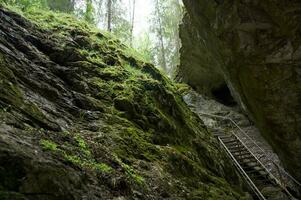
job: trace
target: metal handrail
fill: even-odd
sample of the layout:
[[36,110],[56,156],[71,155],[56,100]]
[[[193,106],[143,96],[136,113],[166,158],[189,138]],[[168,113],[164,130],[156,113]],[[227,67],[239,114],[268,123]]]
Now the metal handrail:
[[222,138],[218,137],[219,142],[220,142],[227,153],[233,161],[235,165],[238,169],[238,170],[241,174],[246,180],[250,187],[256,195],[260,200],[266,200],[266,199],[262,194],[257,187],[246,173],[242,168],[235,158],[224,143],[221,139]]
[[[265,151],[249,136],[234,120],[228,117],[221,116],[207,113],[199,112],[198,113],[198,114],[205,115],[218,118],[225,120],[229,120],[235,127],[239,129],[241,133],[242,133],[263,153],[263,156],[267,157]],[[301,186],[301,183],[299,182],[287,172],[277,163],[276,163],[272,160],[270,158],[266,158],[275,165],[279,169],[288,177],[293,181],[296,185]]]
[[276,183],[292,198],[294,197],[291,194],[280,182],[263,164],[253,153],[253,152],[249,150],[249,149],[241,139],[236,135],[235,135],[234,131],[232,131],[232,135],[245,147],[248,151],[256,160],[263,168],[270,176],[275,182],[276,180]]

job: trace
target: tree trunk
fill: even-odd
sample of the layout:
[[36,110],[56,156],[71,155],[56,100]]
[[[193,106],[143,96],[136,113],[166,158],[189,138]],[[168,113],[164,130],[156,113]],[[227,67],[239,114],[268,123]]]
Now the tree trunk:
[[166,73],[167,71],[167,67],[166,56],[164,42],[163,34],[163,30],[161,18],[161,12],[159,4],[159,0],[156,0],[156,6],[157,18],[159,27],[158,32],[160,44],[161,50],[162,61],[161,66]]
[[130,40],[130,44],[132,47],[133,43],[133,34],[134,28],[135,14],[136,0],[133,0],[132,11],[131,16],[132,14],[131,19],[131,27]]
[[112,20],[112,0],[108,0],[107,5],[107,21],[108,19],[107,24],[107,29],[110,33],[112,30],[111,26]]

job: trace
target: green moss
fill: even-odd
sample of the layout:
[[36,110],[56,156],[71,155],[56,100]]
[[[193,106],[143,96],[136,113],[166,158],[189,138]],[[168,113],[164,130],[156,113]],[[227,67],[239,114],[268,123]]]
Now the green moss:
[[95,163],[94,166],[94,168],[106,173],[108,173],[112,172],[113,169],[109,166],[107,164],[101,163]]
[[65,153],[64,152],[64,156],[66,159],[67,160],[71,162],[76,165],[81,166],[86,166],[86,162],[85,162],[79,157],[75,155],[69,155]]
[[152,133],[148,132],[144,132],[136,128],[130,127],[121,132],[120,135],[122,137],[122,141],[119,146],[115,149],[115,153],[120,157],[127,160],[142,159],[149,161],[153,161],[160,158],[160,153],[159,151],[151,142]]
[[42,124],[49,127],[53,127],[52,123],[46,120],[46,118],[39,108],[34,103],[30,102],[25,102],[22,91],[21,90],[18,85],[17,81],[13,72],[10,68],[11,67],[15,64],[11,61],[11,62],[6,61],[1,53],[0,54],[0,101],[1,101],[8,105],[5,107],[7,107],[18,110],[24,113],[35,120],[36,122],[37,123]]
[[86,142],[78,135],[76,136],[75,137],[75,138],[78,143],[79,147],[80,147],[85,150],[89,149],[88,148]]
[[189,85],[182,83],[177,83],[179,84],[175,84],[177,92],[182,95],[184,95],[191,89]]
[[62,133],[63,136],[70,136],[71,133],[67,130],[64,130]]
[[40,140],[40,145],[41,145],[43,149],[51,151],[56,153],[56,155],[59,155],[66,159],[66,160],[79,167],[99,171],[106,173],[110,173],[113,172],[113,168],[104,163],[100,163],[98,162],[94,159],[92,154],[87,143],[83,138],[83,137],[78,134],[73,134],[68,131],[65,131],[61,133],[63,137],[69,137],[70,139],[74,139],[75,143],[74,144],[68,143],[70,142],[65,142],[61,144],[60,143],[56,143],[53,141],[45,139]]
[[109,80],[121,81],[125,79],[125,77],[126,79],[125,74],[123,70],[122,67],[118,66],[110,66],[112,67],[107,67],[101,70],[99,70],[99,73],[102,78],[102,79]]
[[[78,23],[78,19],[76,17],[69,14],[60,13],[56,13],[51,11],[35,9],[32,9],[24,13],[27,18],[39,24],[42,28],[47,29],[57,30],[62,29],[66,31],[67,30],[70,32],[75,29],[78,29],[79,31],[86,32],[89,30],[89,26],[87,22],[83,21],[80,22],[82,23]],[[37,19],[36,16],[41,16]]]
[[130,48],[126,48],[123,52],[126,56],[134,58],[135,60],[139,60],[143,62],[149,63],[150,61],[150,60],[135,50],[136,49]]
[[105,173],[111,173],[113,170],[113,168],[112,168],[106,164],[102,163],[98,163],[93,160],[92,158],[88,159],[83,159],[76,155],[69,155],[64,152],[63,154],[66,160],[67,160],[76,165],[80,167],[87,168],[95,170],[98,170]]
[[80,147],[81,151],[85,153],[86,155],[90,157],[91,155],[90,149],[88,147],[84,139],[82,138],[78,135],[76,136],[75,137],[75,138],[77,142],[79,147]]
[[58,149],[57,147],[59,146],[55,143],[49,140],[42,140],[41,139],[40,144],[43,148],[43,149],[53,151],[57,151]]
[[110,173],[114,170],[111,167],[104,163],[99,163],[94,160],[87,146],[85,141],[81,138],[77,136],[76,140],[80,149],[84,154],[75,154],[78,152],[66,152],[61,145],[55,143],[49,140],[41,140],[40,143],[43,148],[43,149],[55,152],[58,152],[60,156],[61,155],[68,161],[78,166],[83,168],[87,168],[95,170],[98,170],[105,173]]
[[21,107],[23,103],[23,96],[18,86],[17,85],[14,74],[8,67],[9,64],[7,62],[3,57],[1,53],[0,55],[0,100],[2,100],[9,104],[17,107]]
[[118,163],[123,169],[130,178],[137,183],[141,185],[144,184],[144,178],[136,173],[134,169],[130,166],[129,165],[124,163],[119,157],[115,155],[115,159]]
[[51,126],[50,121],[49,123],[46,117],[42,112],[38,106],[33,103],[26,104],[24,103],[25,105],[23,109],[23,112],[27,113],[28,115],[34,119],[39,121],[40,122],[47,124],[49,124],[49,126]]

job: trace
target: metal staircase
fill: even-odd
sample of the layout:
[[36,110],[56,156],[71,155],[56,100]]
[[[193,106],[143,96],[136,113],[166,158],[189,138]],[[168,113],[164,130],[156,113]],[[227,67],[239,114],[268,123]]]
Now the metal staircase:
[[223,133],[217,133],[215,135],[228,155],[231,159],[239,172],[245,180],[252,192],[254,197],[260,200],[265,200],[269,198],[262,192],[264,188],[271,187],[284,194],[287,196],[287,199],[295,199],[289,192],[286,188],[282,186],[279,182],[264,166],[248,148],[244,144],[234,133],[227,135]]
[[[238,171],[244,179],[248,186],[255,199],[264,200],[274,199],[269,197],[269,195],[264,192],[264,189],[269,188],[273,188],[274,192],[276,189],[279,194],[285,195],[280,198],[286,200],[298,200],[287,189],[291,187],[281,179],[283,181],[279,181],[276,177],[283,176],[292,183],[298,188],[301,188],[301,183],[296,180],[289,174],[278,164],[268,158],[267,157],[265,151],[231,118],[207,113],[198,112],[198,114],[208,117],[217,119],[231,127],[232,130],[231,133],[227,134],[222,130],[217,131],[213,131],[215,135],[227,154],[234,164]],[[269,163],[273,165],[278,169],[278,173],[274,175],[265,166],[260,160],[261,159],[265,159],[265,162],[269,161]],[[256,148],[260,153],[260,159],[253,154],[250,149],[250,145]],[[247,145],[239,138],[237,133],[242,134],[251,143]]]

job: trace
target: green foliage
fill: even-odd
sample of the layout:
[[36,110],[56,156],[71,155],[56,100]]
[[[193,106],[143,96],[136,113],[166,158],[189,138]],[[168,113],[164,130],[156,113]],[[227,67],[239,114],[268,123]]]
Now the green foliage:
[[[112,17],[111,21],[112,27],[112,33],[120,40],[125,43],[129,44],[130,40],[131,32],[130,34],[131,26],[128,15],[127,16],[128,10],[128,9],[124,4],[124,2],[117,0],[112,0]],[[102,28],[106,28],[107,26],[107,0],[96,0],[94,4],[93,4],[95,12],[96,24]]]
[[29,9],[44,8],[48,8],[48,6],[46,0],[0,0],[0,3],[4,3],[4,4],[13,6],[18,8],[24,11],[28,10]]
[[86,0],[86,9],[84,13],[84,19],[88,22],[92,24],[96,23],[95,22],[94,15],[94,10],[93,5],[91,0]]
[[131,26],[129,22],[123,18],[121,17],[114,17],[113,19],[115,23],[112,30],[113,34],[117,36],[116,37],[120,38],[119,39],[127,44],[129,44],[130,36],[131,38],[130,31],[130,26]]
[[67,12],[70,13],[74,11],[75,3],[76,0],[47,0],[47,3],[50,8],[50,9],[63,12]]
[[149,33],[143,32],[145,33],[141,33],[138,37],[135,38],[134,43],[134,47],[136,50],[136,51],[140,53],[144,59],[145,60],[148,62],[152,62],[154,59],[154,53],[155,49],[153,49],[153,42],[150,37]]
[[[154,49],[157,51],[153,51],[154,56],[153,62],[162,67],[166,72],[170,76],[174,69],[179,63],[179,51],[181,46],[181,42],[179,36],[179,25],[182,19],[183,15],[183,9],[181,4],[179,0],[171,0],[167,1],[163,0],[155,0],[156,8],[153,13],[152,17],[150,21],[151,25],[151,33],[155,35],[156,40],[154,42]],[[165,65],[166,69],[164,69]]]

